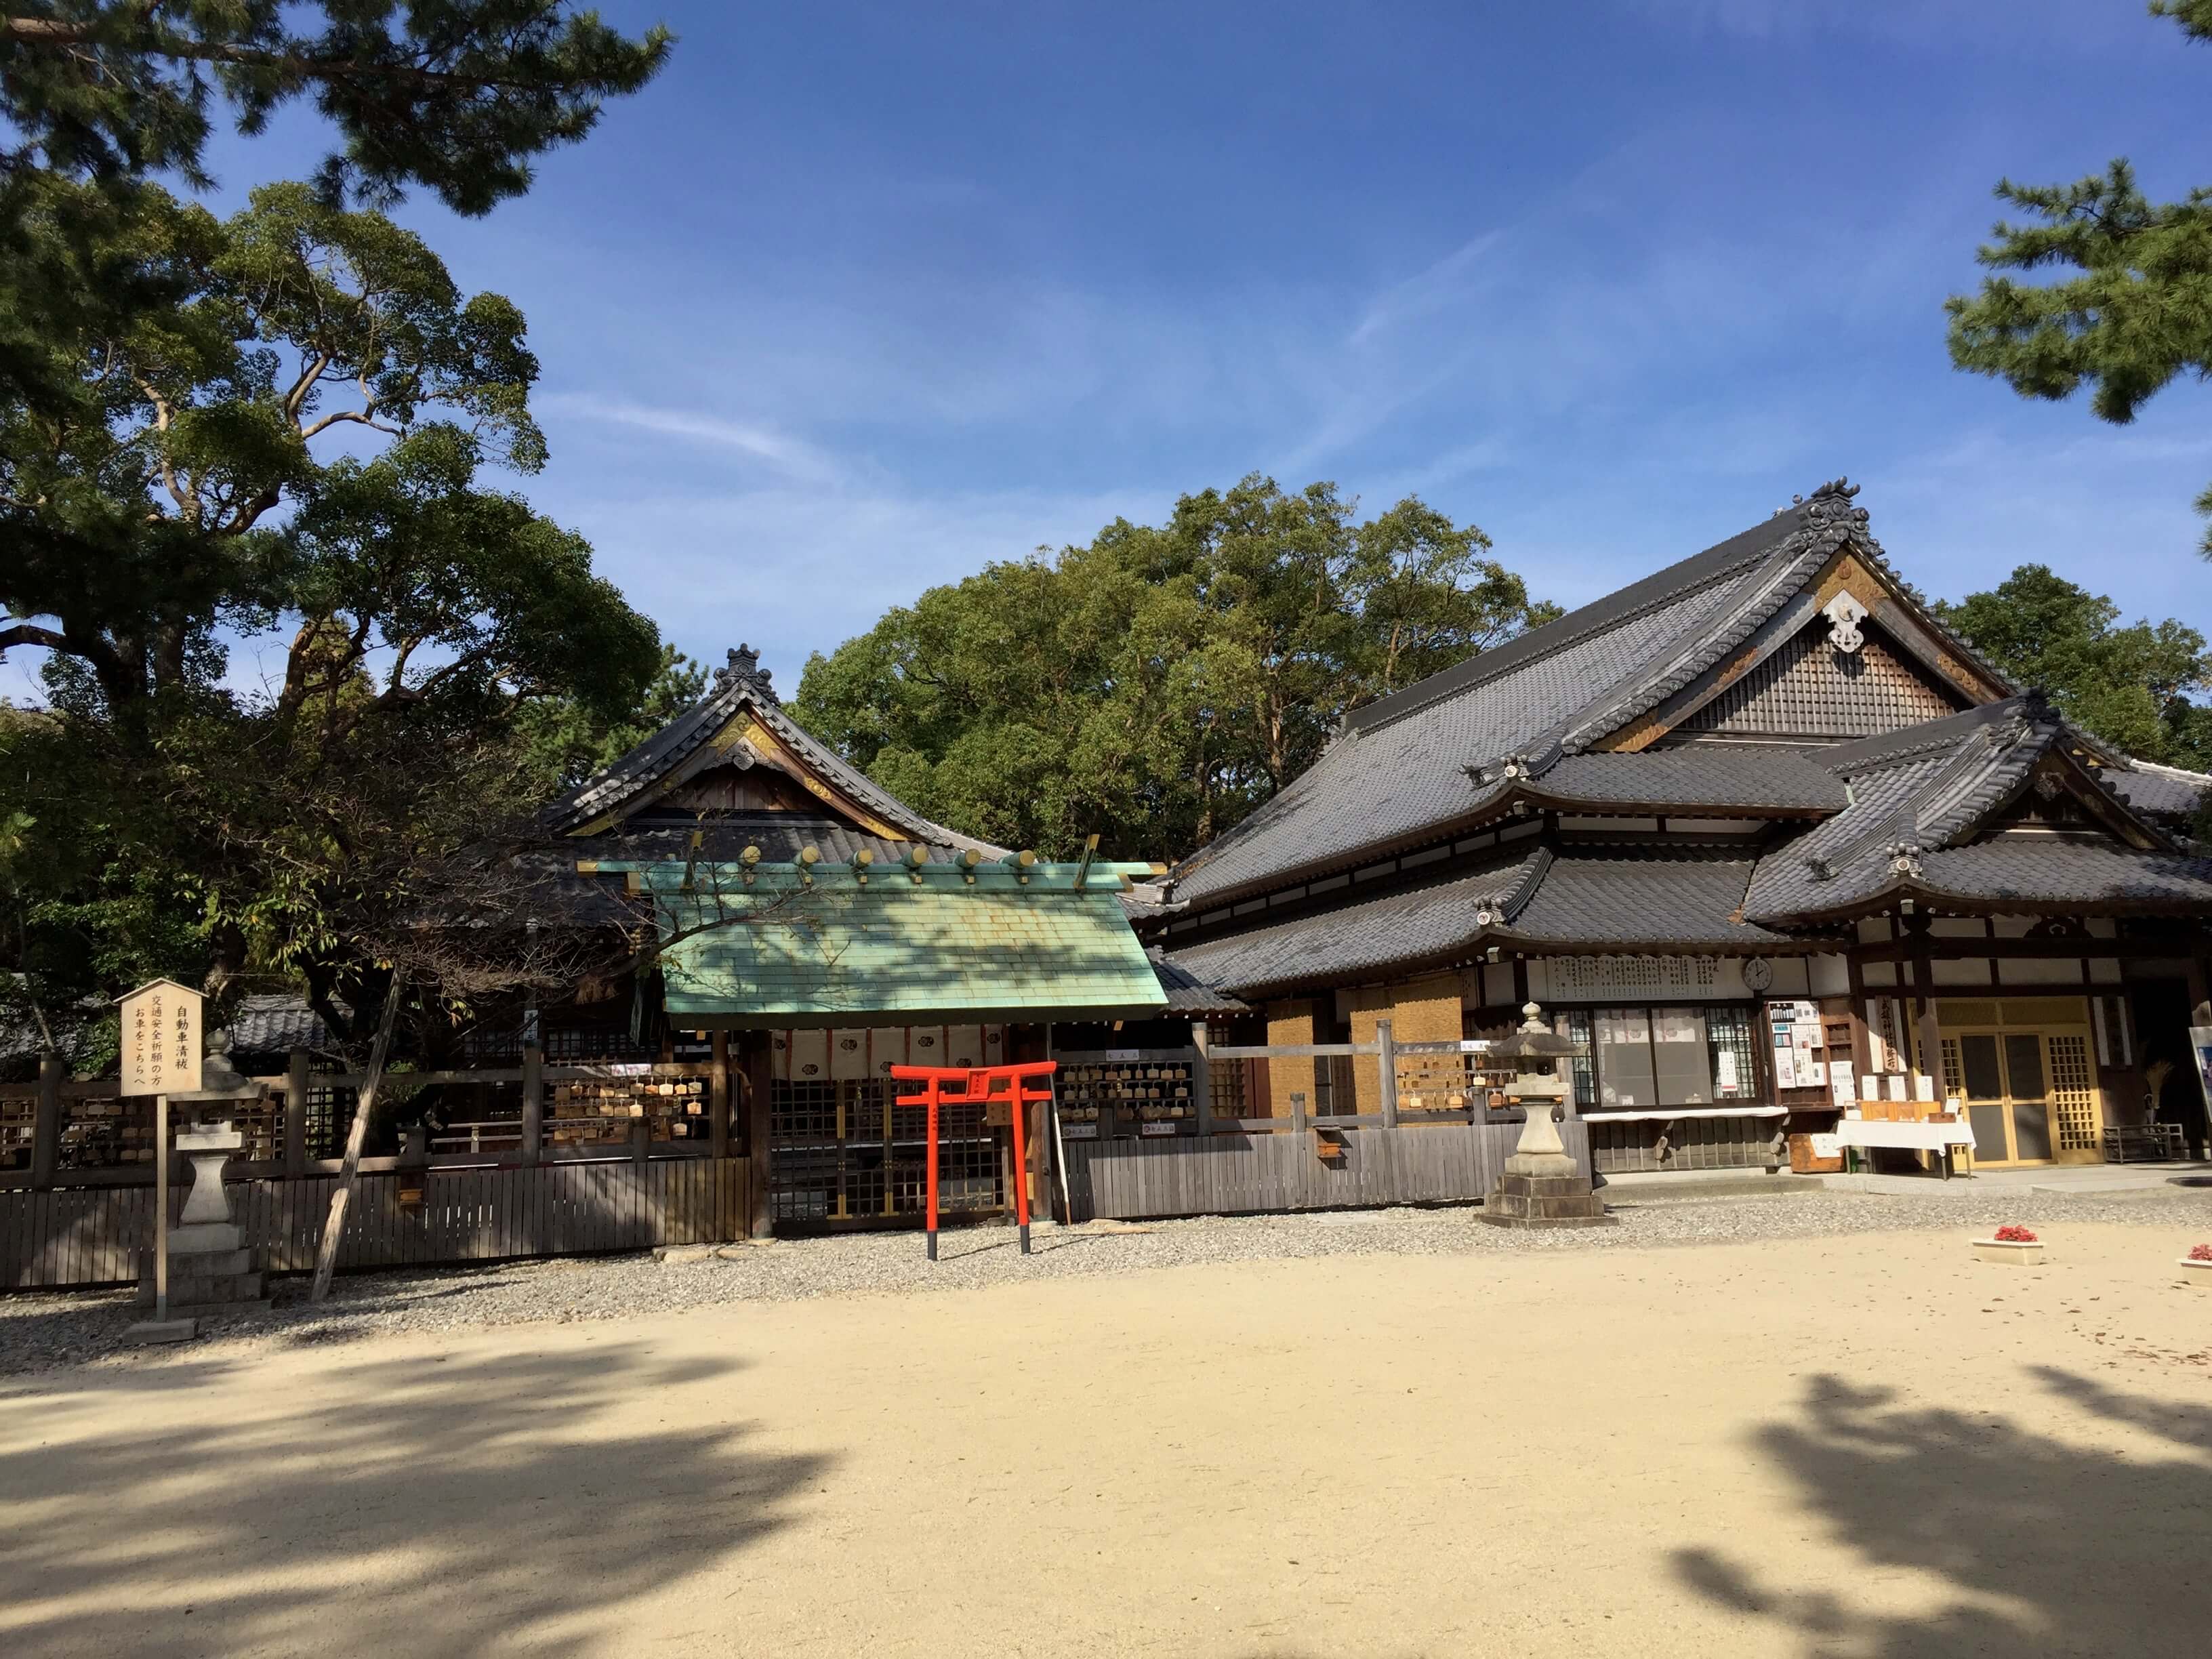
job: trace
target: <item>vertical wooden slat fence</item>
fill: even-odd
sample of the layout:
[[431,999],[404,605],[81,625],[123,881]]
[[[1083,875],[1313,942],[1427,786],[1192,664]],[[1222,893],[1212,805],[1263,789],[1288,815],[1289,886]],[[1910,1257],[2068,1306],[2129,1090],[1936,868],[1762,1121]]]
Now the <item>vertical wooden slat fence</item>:
[[[1216,1134],[1207,1139],[1071,1142],[1065,1147],[1068,1190],[1075,1220],[1244,1213],[1473,1200],[1490,1192],[1520,1136],[1518,1121],[1399,1127],[1349,1127],[1341,1131],[1342,1156],[1323,1159],[1317,1152],[1317,1131]],[[1559,1126],[1566,1150],[1586,1169],[1589,1164],[1589,1136],[1583,1121],[1571,1117]]]
[[[341,1271],[636,1250],[661,1245],[732,1242],[747,1237],[748,1159],[687,1158],[649,1161],[556,1164],[532,1168],[414,1171],[365,1175],[359,1179],[338,1251]],[[0,1289],[60,1288],[133,1282],[151,1236],[152,1189],[143,1185],[0,1192]],[[252,1180],[227,1182],[235,1217],[267,1272],[311,1272],[335,1176]],[[420,1188],[420,1205],[402,1203],[401,1194]]]
[[[1475,1075],[1487,1042],[1398,1043],[1386,1019],[1371,1043],[1216,1047],[1208,1056],[1212,1066],[1248,1066],[1256,1069],[1284,1058],[1326,1062],[1340,1074],[1329,1093],[1352,1101],[1353,1066],[1376,1066],[1377,1113],[1300,1111],[1298,1100],[1279,1117],[1212,1120],[1211,1134],[1067,1141],[1064,1146],[1068,1205],[1072,1220],[1264,1212],[1479,1200],[1491,1191],[1521,1135],[1520,1113],[1492,1114]],[[1559,1127],[1566,1150],[1585,1170],[1590,1167],[1589,1130],[1571,1114]],[[1404,1095],[1407,1078],[1456,1077],[1449,1096],[1462,1103],[1449,1112],[1426,1109],[1443,1097],[1437,1091]]]

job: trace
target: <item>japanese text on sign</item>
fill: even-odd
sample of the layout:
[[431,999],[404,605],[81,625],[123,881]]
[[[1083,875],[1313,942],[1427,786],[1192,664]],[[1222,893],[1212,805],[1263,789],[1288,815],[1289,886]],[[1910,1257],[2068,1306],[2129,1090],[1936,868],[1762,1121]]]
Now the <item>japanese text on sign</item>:
[[167,981],[155,981],[124,998],[121,1006],[122,1072],[121,1091],[126,1096],[197,1092],[202,1085],[202,998],[199,993]]

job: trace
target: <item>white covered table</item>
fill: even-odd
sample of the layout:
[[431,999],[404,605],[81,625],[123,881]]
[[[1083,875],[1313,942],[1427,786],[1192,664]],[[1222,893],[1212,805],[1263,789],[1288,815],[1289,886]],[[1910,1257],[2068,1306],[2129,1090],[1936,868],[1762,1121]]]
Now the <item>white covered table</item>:
[[1867,1148],[1885,1147],[1930,1152],[1941,1157],[1946,1179],[1954,1172],[1954,1157],[1960,1146],[1972,1151],[1976,1144],[1971,1127],[1963,1112],[1952,1122],[1874,1120],[1846,1116],[1840,1119],[1835,1132],[1839,1146]]

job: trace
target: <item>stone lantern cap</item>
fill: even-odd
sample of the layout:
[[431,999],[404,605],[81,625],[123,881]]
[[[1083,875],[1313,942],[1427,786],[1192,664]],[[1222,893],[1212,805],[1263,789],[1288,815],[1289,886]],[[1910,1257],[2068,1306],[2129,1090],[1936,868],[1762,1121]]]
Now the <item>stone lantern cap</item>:
[[173,1103],[205,1103],[260,1099],[267,1091],[265,1084],[239,1073],[228,1061],[228,1032],[219,1030],[210,1034],[202,1069],[202,1089],[170,1095]]
[[1487,1053],[1491,1058],[1551,1061],[1574,1054],[1577,1046],[1572,1039],[1556,1035],[1541,1020],[1540,1006],[1533,1001],[1523,1006],[1524,1024],[1509,1036],[1492,1043]]

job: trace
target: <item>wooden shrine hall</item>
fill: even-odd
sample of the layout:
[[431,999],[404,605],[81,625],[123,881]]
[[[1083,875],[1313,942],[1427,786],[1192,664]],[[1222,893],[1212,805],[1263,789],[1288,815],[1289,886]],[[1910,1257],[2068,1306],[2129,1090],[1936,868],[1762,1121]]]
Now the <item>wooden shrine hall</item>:
[[[614,1028],[584,1005],[543,1012],[545,1051],[611,1052],[629,1025],[669,1053],[704,1047],[738,1079],[730,1124],[711,1126],[750,1161],[757,1229],[919,1224],[925,1150],[919,1115],[896,1106],[890,1073],[894,1066],[985,1066],[1047,1058],[1055,1029],[1105,1031],[1163,1014],[1170,997],[1132,928],[1121,896],[1164,867],[1084,860],[1058,863],[978,841],[921,817],[812,738],[783,708],[752,650],[732,651],[708,696],[556,807],[552,824],[574,845],[576,872],[648,902],[663,936],[657,975],[610,1003]],[[951,1112],[943,1135],[943,1201],[947,1210],[1000,1210],[1009,1202],[1010,1142],[974,1109]]]
[[[1891,565],[1850,486],[1838,479],[1759,525],[1499,647],[1352,713],[1319,762],[1246,821],[1158,881],[1141,884],[1139,928],[1178,980],[1263,1010],[1266,1042],[1281,1046],[1366,1042],[1386,1020],[1399,1042],[1501,1035],[1533,998],[1574,1038],[1573,1093],[1600,1171],[1765,1164],[1834,1170],[1849,1146],[1891,1168],[1954,1141],[1983,1167],[2177,1154],[2188,1136],[2201,1156],[2203,1100],[2187,1031],[2207,1011],[2212,865],[2188,834],[2208,777],[2137,761],[2066,722],[2033,689],[2014,686],[1944,626]],[[1330,1086],[1328,1061],[1270,1060],[1273,1097]],[[1378,1083],[1362,1071],[1333,1079],[1367,1099]]]

